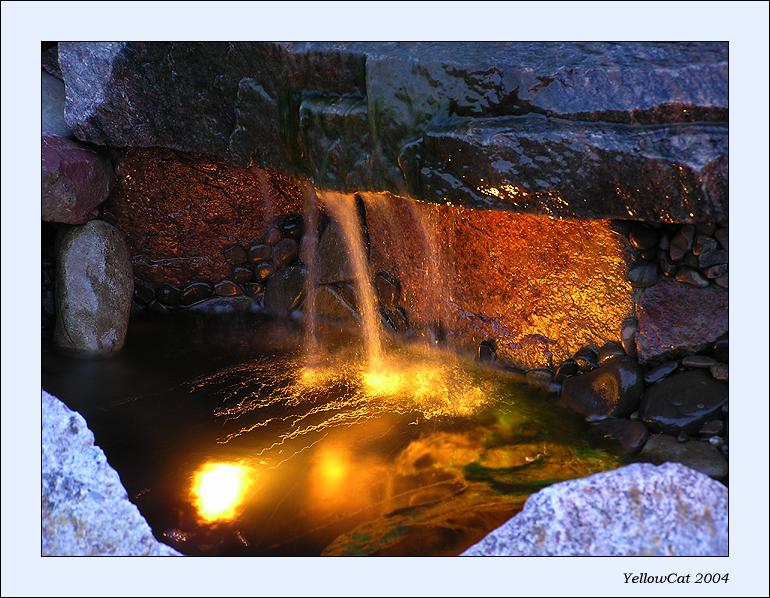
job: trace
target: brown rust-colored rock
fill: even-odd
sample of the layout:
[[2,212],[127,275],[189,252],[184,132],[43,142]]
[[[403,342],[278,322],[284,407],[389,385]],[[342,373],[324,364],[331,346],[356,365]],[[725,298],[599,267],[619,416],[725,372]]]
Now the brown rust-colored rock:
[[201,154],[185,154],[163,149],[137,149],[129,152],[116,166],[117,178],[113,192],[103,207],[103,217],[121,229],[126,235],[137,277],[154,284],[166,283],[183,286],[194,280],[218,281],[231,276],[232,264],[228,261],[227,250],[235,246],[248,247],[257,240],[265,238],[271,222],[278,217],[302,211],[302,195],[294,180],[277,173],[233,166],[226,160],[213,159]]
[[473,349],[484,339],[495,338],[499,357],[528,369],[560,363],[585,344],[618,340],[622,321],[632,312],[632,290],[626,279],[627,263],[624,254],[624,242],[605,220],[559,220],[546,217],[420,203],[382,194],[365,194],[366,220],[371,245],[370,272],[389,271],[400,281],[402,302],[411,322],[423,327],[441,321],[452,342]]
[[728,314],[729,297],[728,292],[712,285],[705,288],[700,288],[665,280],[640,292],[637,301],[637,315],[639,323],[636,344],[640,361],[644,363],[654,358],[661,358],[677,349],[689,353],[696,352],[704,348],[726,333],[729,327]]

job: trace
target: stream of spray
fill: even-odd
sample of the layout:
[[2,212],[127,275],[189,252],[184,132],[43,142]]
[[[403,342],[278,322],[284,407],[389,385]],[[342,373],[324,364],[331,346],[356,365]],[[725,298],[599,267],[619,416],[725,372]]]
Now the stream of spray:
[[354,196],[340,193],[324,191],[319,193],[319,198],[340,228],[346,244],[354,278],[354,287],[356,299],[361,317],[366,354],[369,371],[376,372],[381,370],[383,360],[380,322],[376,298],[371,280],[361,227]]
[[316,299],[318,280],[318,202],[314,186],[308,181],[303,213],[304,221],[304,232],[301,250],[301,258],[306,267],[305,336],[305,346],[307,365],[311,366],[317,361],[319,353],[319,347],[317,335],[317,312]]

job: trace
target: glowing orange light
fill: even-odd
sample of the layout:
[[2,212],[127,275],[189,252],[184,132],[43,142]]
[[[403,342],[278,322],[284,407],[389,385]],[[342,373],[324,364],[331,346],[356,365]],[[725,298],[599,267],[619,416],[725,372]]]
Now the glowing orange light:
[[384,395],[388,396],[398,393],[401,389],[404,383],[403,376],[396,372],[379,370],[377,371],[368,371],[363,374],[363,379],[367,392],[372,395]]
[[203,521],[208,523],[229,521],[235,518],[244,499],[250,482],[250,467],[236,463],[209,462],[205,464],[195,473],[191,492],[199,515]]

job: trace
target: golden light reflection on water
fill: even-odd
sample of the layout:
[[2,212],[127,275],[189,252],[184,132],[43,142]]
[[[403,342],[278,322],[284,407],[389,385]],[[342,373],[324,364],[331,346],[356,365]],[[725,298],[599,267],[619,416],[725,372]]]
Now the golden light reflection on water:
[[210,523],[231,521],[236,517],[249,489],[253,472],[250,467],[242,463],[206,462],[194,474],[191,492],[198,514],[202,521]]

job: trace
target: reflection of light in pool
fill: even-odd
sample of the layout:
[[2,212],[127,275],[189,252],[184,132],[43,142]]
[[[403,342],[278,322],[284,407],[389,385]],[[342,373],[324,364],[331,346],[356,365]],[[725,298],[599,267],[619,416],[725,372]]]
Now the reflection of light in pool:
[[228,521],[234,519],[243,501],[250,482],[249,478],[250,470],[247,466],[235,463],[208,462],[196,471],[191,492],[199,515],[203,521],[208,523]]

